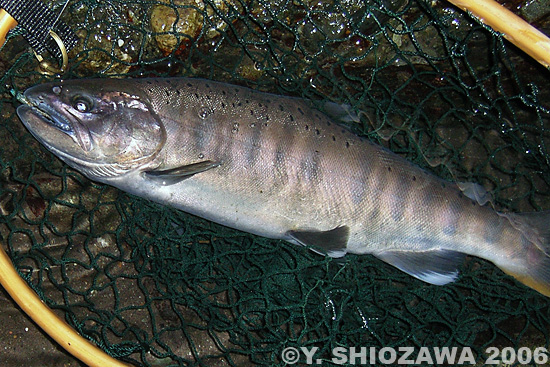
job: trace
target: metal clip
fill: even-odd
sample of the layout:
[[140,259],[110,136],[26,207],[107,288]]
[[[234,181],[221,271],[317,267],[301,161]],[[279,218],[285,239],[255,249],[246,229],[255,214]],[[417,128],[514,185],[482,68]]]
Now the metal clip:
[[42,74],[51,75],[63,74],[66,70],[68,65],[68,54],[65,46],[63,42],[59,36],[51,29],[49,32],[50,35],[55,41],[59,47],[62,54],[62,63],[60,68],[58,68],[50,63],[50,62],[46,60],[40,55],[33,51],[36,57],[39,62],[39,70]]

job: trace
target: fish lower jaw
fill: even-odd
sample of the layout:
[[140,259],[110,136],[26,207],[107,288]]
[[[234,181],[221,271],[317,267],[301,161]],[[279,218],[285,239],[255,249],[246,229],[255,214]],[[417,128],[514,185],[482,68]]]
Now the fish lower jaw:
[[106,163],[104,164],[90,163],[60,151],[52,147],[48,148],[68,165],[80,172],[91,180],[100,180],[119,176],[125,174],[135,166],[133,162],[129,164],[118,164],[120,163],[110,164]]
[[115,164],[106,164],[102,165],[86,166],[87,167],[79,166],[77,169],[86,176],[91,179],[103,179],[110,178],[122,175],[128,172],[129,168],[123,165]]

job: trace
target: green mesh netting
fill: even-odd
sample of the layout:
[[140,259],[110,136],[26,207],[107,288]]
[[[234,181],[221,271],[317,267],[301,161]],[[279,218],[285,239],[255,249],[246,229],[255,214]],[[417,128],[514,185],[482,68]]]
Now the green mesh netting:
[[[36,71],[37,61],[16,31],[0,52],[1,83],[0,166],[0,237],[21,273],[45,301],[81,333],[116,358],[140,366],[284,366],[280,355],[285,347],[319,347],[314,358],[329,366],[333,347],[380,347],[426,346],[471,347],[481,364],[487,356],[486,347],[549,347],[550,300],[514,281],[488,262],[470,257],[456,283],[441,287],[427,285],[369,256],[348,256],[345,266],[299,247],[246,234],[144,200],[90,181],[61,163],[28,134],[14,113],[17,104],[9,92],[51,79]],[[474,19],[444,2],[421,1],[303,0],[162,0],[72,0],[62,18],[76,31],[82,41],[70,54],[70,68],[63,78],[97,77],[194,76],[229,82],[281,94],[304,97],[319,105],[326,100],[349,105],[356,111],[369,112],[350,129],[384,145],[448,180],[479,182],[489,190],[499,211],[528,211],[550,209],[550,119],[549,72]],[[530,18],[545,29],[548,9],[542,5]],[[538,1],[513,1],[511,6],[532,4]],[[62,2],[51,2],[50,6],[60,8]],[[298,365],[307,363],[304,355]]]

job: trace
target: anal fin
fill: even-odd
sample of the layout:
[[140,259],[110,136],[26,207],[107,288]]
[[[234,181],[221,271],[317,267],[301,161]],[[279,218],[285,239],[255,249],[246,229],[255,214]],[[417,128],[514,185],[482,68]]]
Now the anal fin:
[[347,246],[350,230],[348,226],[340,226],[328,231],[310,230],[292,230],[287,232],[288,235],[303,245],[308,247],[317,252],[325,254],[335,258],[342,257],[347,253]]
[[421,280],[431,284],[442,285],[455,281],[458,276],[458,266],[463,262],[466,255],[463,253],[450,250],[432,250],[419,252],[394,250],[392,251],[387,251],[375,254],[376,257]]

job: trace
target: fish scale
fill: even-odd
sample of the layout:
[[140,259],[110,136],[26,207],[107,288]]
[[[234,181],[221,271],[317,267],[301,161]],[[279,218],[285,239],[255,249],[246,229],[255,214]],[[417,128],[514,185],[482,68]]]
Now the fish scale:
[[545,295],[550,295],[550,232],[547,225],[550,213],[502,214],[470,198],[454,184],[444,181],[387,150],[353,134],[300,99],[263,93],[242,87],[199,79],[177,78],[63,81],[35,86],[25,92],[25,104],[17,108],[20,118],[34,136],[63,160],[92,179],[237,229],[310,247],[316,251],[337,257],[350,253],[371,254],[424,281],[435,284],[445,284],[456,279],[458,267],[466,254],[483,257]]

